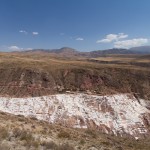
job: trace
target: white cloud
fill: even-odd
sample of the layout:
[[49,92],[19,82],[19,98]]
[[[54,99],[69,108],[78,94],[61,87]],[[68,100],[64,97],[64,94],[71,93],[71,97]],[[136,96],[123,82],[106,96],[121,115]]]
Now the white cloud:
[[33,50],[33,48],[22,48],[18,46],[14,45],[11,46],[3,45],[1,46],[0,47],[0,51],[8,51],[6,52],[15,51],[20,51],[29,50]]
[[123,33],[119,33],[118,36],[118,40],[121,39],[127,38],[128,36],[128,35]]
[[128,48],[132,47],[141,46],[147,43],[148,43],[149,40],[145,38],[137,38],[139,39],[134,39],[128,40],[118,41],[114,42],[114,47],[117,48]]
[[28,34],[28,32],[24,30],[20,30],[19,32],[21,33]]
[[105,35],[107,36],[103,39],[95,41],[97,42],[95,43],[109,43],[115,41],[119,41],[117,40],[123,39],[128,37],[128,35],[123,33],[118,33],[120,34],[111,34]]
[[17,46],[13,45],[14,46],[10,46],[9,45],[8,50],[13,51],[19,51],[24,49]]
[[22,48],[15,45],[11,46],[4,46],[6,47],[2,50],[11,51],[19,51],[28,50],[32,50],[32,48]]
[[77,41],[83,41],[84,39],[80,37],[76,38]]
[[33,35],[38,35],[40,33],[36,32],[32,32]]

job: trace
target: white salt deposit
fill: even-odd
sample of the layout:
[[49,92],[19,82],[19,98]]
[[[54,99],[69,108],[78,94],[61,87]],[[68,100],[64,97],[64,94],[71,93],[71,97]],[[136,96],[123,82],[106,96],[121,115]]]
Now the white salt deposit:
[[[103,131],[107,133],[111,133],[123,135],[124,133],[132,135],[137,138],[141,134],[146,134],[148,131],[144,123],[143,119],[143,115],[150,114],[150,110],[146,109],[146,104],[144,100],[140,100],[140,102],[134,97],[128,94],[119,94],[107,96],[99,96],[83,94],[77,93],[79,94],[61,94],[46,96],[30,98],[12,98],[0,97],[0,111],[11,113],[16,115],[33,116],[41,120],[45,120],[52,123],[62,123],[63,125],[70,126],[77,128],[82,128],[93,127],[99,129],[103,129]],[[90,122],[91,122],[92,120],[92,126]]]

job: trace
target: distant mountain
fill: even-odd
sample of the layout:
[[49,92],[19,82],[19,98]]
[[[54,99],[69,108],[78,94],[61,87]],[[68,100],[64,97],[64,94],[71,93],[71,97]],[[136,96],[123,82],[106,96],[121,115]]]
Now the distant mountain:
[[98,57],[114,54],[140,54],[145,55],[150,54],[150,46],[143,46],[139,47],[135,47],[128,49],[123,49],[119,48],[121,49],[116,48],[104,50],[99,50],[88,52],[80,52],[72,48],[66,47],[65,47],[58,49],[36,49],[25,51],[23,52],[28,53],[49,53],[53,55],[67,57]]
[[130,48],[131,51],[138,52],[143,54],[144,53],[150,54],[150,46],[141,46],[139,47],[134,47]]
[[98,57],[111,54],[142,54],[142,55],[146,54],[150,54],[150,46],[142,46],[140,47],[135,47],[128,49],[119,49],[115,48],[106,50],[102,50],[92,51],[90,53],[90,57]]
[[99,50],[90,52],[90,56],[93,57],[97,57],[106,55],[111,54],[130,54],[131,52],[129,50],[125,49],[117,49],[113,48],[115,49],[101,50]]
[[64,53],[74,53],[72,54],[78,53],[78,51],[72,48],[66,47],[62,47],[64,48],[50,50],[49,52],[52,53],[59,53],[57,54]]
[[80,54],[81,53],[76,50],[72,48],[67,47],[63,47],[59,49],[36,49],[25,51],[23,52],[26,53],[48,53],[59,56],[71,57],[76,56]]

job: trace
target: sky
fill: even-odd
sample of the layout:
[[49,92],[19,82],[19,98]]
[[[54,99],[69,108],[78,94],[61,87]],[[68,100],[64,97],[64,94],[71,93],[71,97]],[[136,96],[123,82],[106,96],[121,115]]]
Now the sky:
[[127,48],[146,45],[150,45],[150,0],[0,0],[0,50],[2,51],[27,50],[40,48],[47,49],[52,49],[64,47],[70,47],[76,49],[80,51],[85,51],[100,50],[112,48]]

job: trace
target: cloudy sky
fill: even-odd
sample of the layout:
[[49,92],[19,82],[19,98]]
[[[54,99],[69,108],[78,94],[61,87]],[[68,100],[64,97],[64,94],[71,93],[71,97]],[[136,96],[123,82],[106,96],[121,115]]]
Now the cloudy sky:
[[127,48],[144,45],[150,45],[150,0],[0,0],[0,50],[6,51],[30,49],[39,48],[45,48],[47,49],[58,48],[66,46],[71,47],[77,49],[81,51],[87,51],[111,48]]

